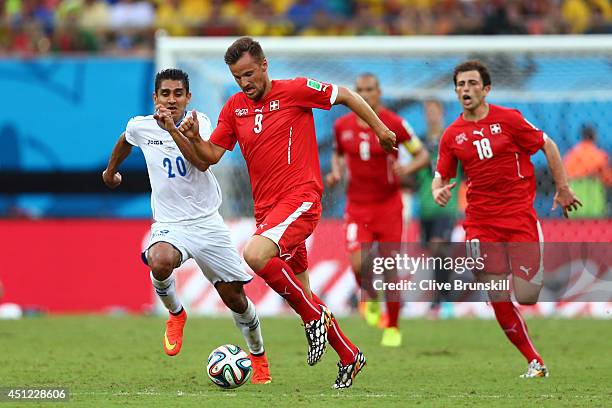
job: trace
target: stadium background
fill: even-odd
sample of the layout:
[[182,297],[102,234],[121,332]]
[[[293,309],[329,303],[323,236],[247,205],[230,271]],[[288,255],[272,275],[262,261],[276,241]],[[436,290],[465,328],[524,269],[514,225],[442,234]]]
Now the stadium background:
[[[607,1],[400,1],[239,1],[225,2],[165,1],[158,3],[135,1],[4,1],[0,39],[0,84],[6,96],[0,115],[0,246],[6,255],[0,274],[6,293],[1,301],[19,304],[26,312],[151,312],[155,307],[155,299],[139,256],[150,222],[149,186],[142,153],[136,148],[122,167],[125,183],[114,192],[106,191],[100,176],[116,139],[131,116],[151,113],[151,96],[157,64],[154,49],[156,35],[234,36],[239,35],[347,36],[355,44],[388,40],[386,36],[438,35],[553,34],[588,34],[611,33],[611,8]],[[580,141],[583,126],[593,127],[601,150],[612,152],[612,69],[610,52],[586,56],[569,52],[562,56],[488,54],[483,57],[493,70],[493,101],[519,108],[527,118],[552,136],[564,155]],[[307,76],[348,86],[359,72],[370,71],[380,76],[385,104],[406,118],[421,136],[425,131],[422,100],[433,97],[443,101],[446,125],[460,113],[453,99],[450,72],[455,63],[471,54],[440,57],[434,65],[426,54],[384,61],[366,54],[294,60],[289,54],[270,60],[272,78]],[[341,223],[344,200],[341,188],[324,193],[324,218],[310,242],[312,285],[338,314],[351,313],[350,300],[355,288],[345,255]],[[606,175],[588,174],[585,202],[603,197],[604,208],[584,219],[565,222],[549,210],[554,192],[542,153],[534,157],[538,175],[537,209],[548,241],[587,241],[610,242],[612,228],[609,191],[611,181]],[[220,180],[225,199],[222,212],[230,224],[236,245],[241,248],[254,229],[250,218],[252,205],[244,164],[238,152],[231,153],[213,170]],[[214,122],[223,100],[237,90],[220,56],[202,61],[188,54],[178,64],[192,75],[193,106],[209,115]],[[190,310],[208,314],[225,312],[217,296],[190,262],[178,271],[181,294]],[[346,111],[336,106],[331,112],[315,112],[323,173],[328,170],[331,151],[331,123]],[[263,315],[287,312],[280,299],[257,279],[247,288]],[[601,305],[567,304],[531,310],[536,314],[609,316]],[[418,203],[407,190],[406,240],[417,240]],[[458,309],[458,314],[492,316],[484,304],[470,304]],[[99,278],[111,275],[117,282],[110,297],[98,288]],[[426,312],[426,305],[413,303],[404,308],[405,315],[418,316]],[[323,37],[312,39],[323,51],[329,42]]]

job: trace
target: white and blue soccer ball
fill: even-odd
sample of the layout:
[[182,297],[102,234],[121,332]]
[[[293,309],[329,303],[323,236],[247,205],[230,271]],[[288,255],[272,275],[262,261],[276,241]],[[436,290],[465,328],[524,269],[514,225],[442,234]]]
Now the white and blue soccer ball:
[[250,380],[252,373],[251,362],[246,352],[236,345],[228,344],[217,347],[211,352],[208,358],[207,369],[207,373],[212,382],[222,388],[230,389],[239,387]]

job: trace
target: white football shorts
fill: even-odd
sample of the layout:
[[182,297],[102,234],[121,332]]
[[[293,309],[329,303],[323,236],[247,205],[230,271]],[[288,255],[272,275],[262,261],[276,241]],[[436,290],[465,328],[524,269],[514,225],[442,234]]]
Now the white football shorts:
[[143,253],[143,260],[147,261],[147,250],[157,242],[167,242],[176,248],[181,254],[181,264],[192,257],[208,280],[215,285],[218,281],[231,282],[235,281],[248,282],[253,277],[245,271],[242,261],[231,240],[229,230],[220,214],[216,212],[196,221],[173,223],[163,223],[157,222],[152,225],[149,242]]

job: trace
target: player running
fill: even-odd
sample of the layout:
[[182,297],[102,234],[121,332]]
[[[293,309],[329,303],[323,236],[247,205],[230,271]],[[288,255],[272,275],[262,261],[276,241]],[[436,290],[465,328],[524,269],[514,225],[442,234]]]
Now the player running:
[[308,345],[307,363],[312,366],[321,359],[328,341],[340,356],[338,376],[332,388],[348,388],[365,364],[365,358],[361,352],[341,331],[339,325],[321,299],[309,290],[305,240],[313,231],[321,217],[321,196],[323,191],[312,108],[330,109],[333,104],[345,104],[374,129],[384,149],[392,150],[396,137],[381,121],[361,97],[348,89],[306,78],[271,81],[268,75],[268,62],[259,43],[248,37],[237,39],[227,50],[224,60],[242,91],[229,98],[220,113],[218,125],[208,142],[198,136],[198,120],[195,114],[181,124],[180,129],[191,141],[199,157],[209,163],[217,163],[226,151],[239,144],[247,165],[253,192],[255,218],[257,229],[244,249],[244,258],[251,268],[298,313],[304,323]]
[[[483,282],[505,280],[508,273],[512,273],[516,299],[521,304],[535,304],[542,286],[543,270],[541,260],[542,231],[533,206],[536,190],[534,168],[529,157],[541,149],[544,153],[556,185],[553,210],[559,205],[567,218],[568,211],[577,210],[581,203],[569,186],[558,148],[553,140],[526,120],[519,111],[487,103],[486,98],[491,88],[491,79],[487,68],[478,61],[467,61],[457,66],[454,71],[455,91],[464,112],[445,130],[440,143],[436,176],[432,183],[432,192],[435,202],[442,206],[447,204],[455,183],[449,181],[456,176],[457,165],[460,160],[467,179],[467,205],[464,227],[469,248],[486,256],[485,270],[476,277]],[[498,322],[508,338],[527,359],[528,369],[523,378],[548,377],[548,371],[530,338],[524,320],[511,300],[510,293],[499,291],[488,292]]]
[[[356,91],[370,106],[385,125],[395,133],[398,144],[402,142],[414,159],[408,164],[403,166],[398,163],[398,151],[388,153],[382,149],[373,130],[353,112],[339,118],[334,125],[334,149],[331,172],[326,175],[326,182],[330,187],[341,181],[346,164],[348,168],[347,200],[345,214],[345,237],[351,265],[358,285],[362,290],[362,296],[370,297],[364,304],[364,316],[369,325],[376,326],[381,318],[380,304],[377,299],[377,292],[370,293],[364,288],[372,288],[367,275],[371,271],[362,261],[362,249],[376,242],[386,243],[379,248],[384,252],[388,252],[401,243],[403,222],[403,204],[398,176],[407,176],[428,165],[429,155],[408,123],[401,117],[383,106],[380,101],[381,91],[377,77],[369,72],[356,77]],[[386,306],[388,320],[384,329],[381,342],[381,346],[396,347],[401,346],[402,340],[399,323],[400,302],[387,293]],[[368,280],[368,284],[363,285],[361,280]],[[382,256],[394,256],[390,252]],[[386,280],[394,278],[387,275]]]
[[[235,323],[242,333],[248,346],[253,369],[252,383],[270,383],[271,379],[258,317],[253,303],[246,296],[242,286],[253,278],[244,270],[240,257],[231,241],[229,231],[218,212],[221,202],[221,192],[215,176],[209,169],[209,165],[198,158],[192,146],[176,127],[186,115],[186,107],[191,98],[188,75],[179,69],[166,69],[156,74],[153,98],[156,111],[154,115],[138,116],[131,119],[115,145],[107,166],[102,175],[105,185],[115,189],[123,180],[117,169],[130,153],[133,145],[140,147],[144,154],[152,190],[151,205],[155,222],[152,226],[148,247],[142,255],[145,262],[151,269],[151,280],[157,294],[169,313],[163,341],[165,353],[173,357],[182,349],[183,331],[187,316],[176,291],[173,270],[192,257],[209,281],[213,284],[226,306],[231,309]],[[211,123],[203,113],[197,113],[201,137],[208,138],[211,133]]]

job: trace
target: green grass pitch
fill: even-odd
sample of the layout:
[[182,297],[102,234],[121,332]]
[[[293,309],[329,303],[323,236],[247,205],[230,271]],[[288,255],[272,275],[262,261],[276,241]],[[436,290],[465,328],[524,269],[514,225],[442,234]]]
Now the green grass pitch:
[[70,402],[46,404],[0,403],[0,408],[7,406],[130,407],[216,406],[273,407],[307,406],[311,407],[376,406],[494,407],[545,406],[612,406],[612,321],[582,319],[573,320],[531,319],[528,323],[533,340],[549,366],[551,375],[548,379],[522,380],[517,377],[527,368],[523,358],[506,339],[494,320],[459,320],[445,321],[405,320],[401,322],[404,344],[399,349],[384,349],[379,346],[381,332],[355,317],[339,319],[345,331],[362,348],[369,362],[351,389],[339,392],[330,389],[337,372],[335,354],[331,348],[316,367],[306,365],[306,341],[297,317],[261,319],[274,382],[268,385],[246,385],[235,390],[225,391],[212,384],[205,374],[205,360],[212,349],[221,344],[232,343],[245,346],[231,318],[190,318],[187,323],[182,351],[177,357],[167,357],[162,350],[164,320],[159,317],[62,316],[29,318],[18,321],[0,321],[0,386],[33,387],[40,386],[67,387],[70,392]]

